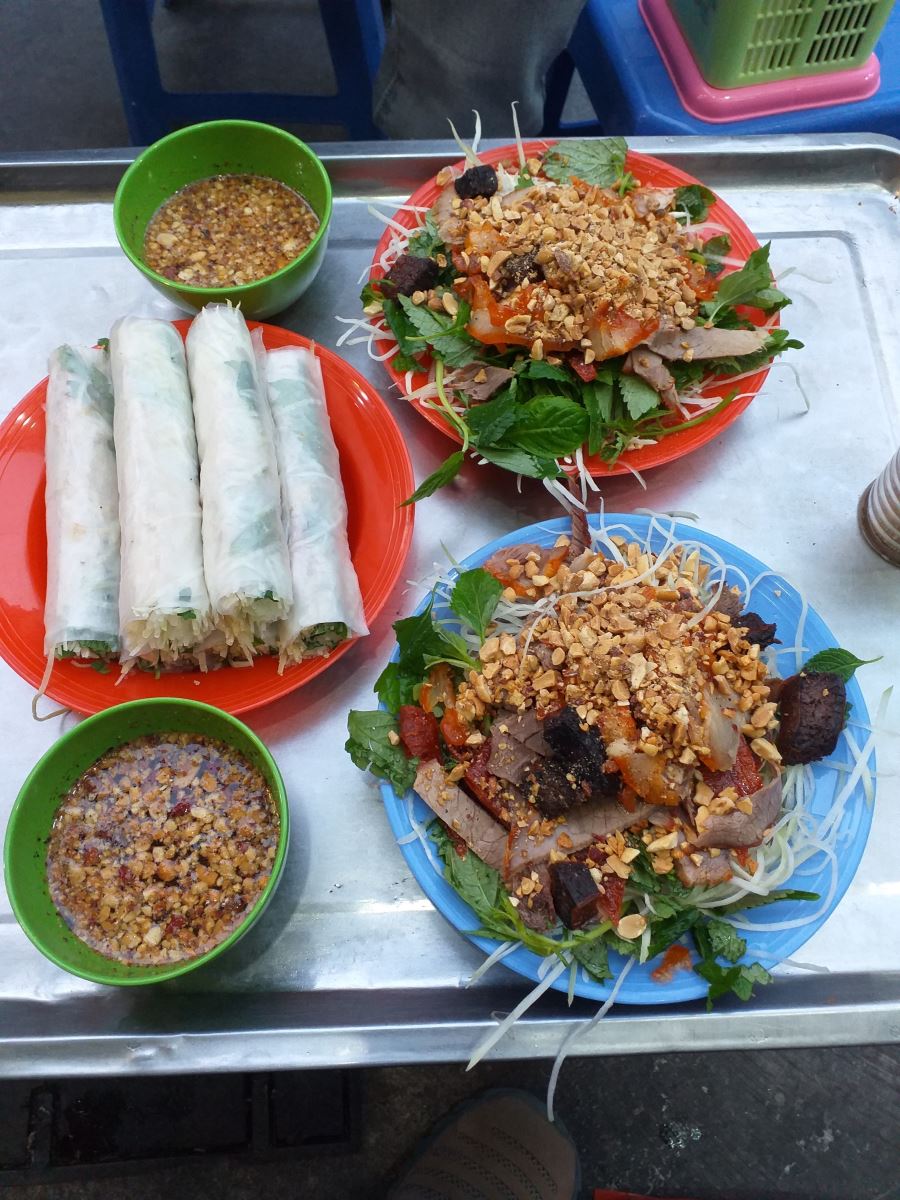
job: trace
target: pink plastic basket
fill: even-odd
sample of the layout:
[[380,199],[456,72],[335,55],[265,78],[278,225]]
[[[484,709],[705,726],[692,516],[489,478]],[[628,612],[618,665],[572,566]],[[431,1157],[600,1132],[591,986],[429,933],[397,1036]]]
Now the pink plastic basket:
[[639,9],[669,74],[681,104],[688,113],[705,122],[723,123],[769,116],[801,109],[826,107],[868,99],[877,91],[880,83],[880,64],[874,54],[860,67],[823,74],[726,89],[713,88],[701,76],[690,48],[665,0],[638,0]]

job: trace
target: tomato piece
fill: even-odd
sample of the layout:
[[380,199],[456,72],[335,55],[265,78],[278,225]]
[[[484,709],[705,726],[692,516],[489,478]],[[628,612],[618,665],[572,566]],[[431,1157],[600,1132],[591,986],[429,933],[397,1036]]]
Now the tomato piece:
[[615,874],[603,875],[602,886],[604,890],[600,900],[600,909],[613,924],[618,921],[621,910],[626,881]]
[[744,738],[740,737],[734,766],[726,771],[712,771],[702,768],[703,779],[716,795],[726,787],[733,787],[739,797],[751,795],[760,790],[763,785],[758,761]]
[[468,736],[472,733],[472,729],[460,718],[455,708],[450,708],[445,713],[440,723],[440,732],[448,746],[453,747],[465,746]]
[[417,705],[404,705],[398,709],[398,728],[400,739],[408,755],[426,761],[440,758],[440,750],[437,721],[433,714],[426,712]]
[[427,681],[420,687],[419,700],[420,705],[427,713],[432,713],[436,705],[441,705],[446,708],[455,706],[455,690],[451,671],[447,663],[439,663],[429,671]]
[[573,352],[567,356],[567,360],[570,366],[583,382],[588,383],[595,380],[597,370],[594,362],[586,363],[583,353]]

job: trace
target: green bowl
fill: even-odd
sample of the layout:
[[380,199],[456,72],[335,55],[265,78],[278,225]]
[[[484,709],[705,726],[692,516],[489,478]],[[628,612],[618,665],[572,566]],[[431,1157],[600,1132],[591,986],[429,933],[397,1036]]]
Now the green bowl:
[[[7,826],[4,851],[6,888],[16,919],[33,944],[56,965],[92,982],[110,985],[134,985],[155,983],[184,974],[222,955],[258,920],[272,897],[284,865],[289,836],[289,810],[282,777],[268,749],[245,724],[218,709],[192,700],[160,698],[124,703],[87,718],[63,736],[43,755],[22,785]],[[123,964],[103,956],[78,939],[65,923],[51,900],[46,873],[46,848],[54,817],[63,798],[82,774],[108,750],[147,734],[183,731],[219,739],[234,747],[261,771],[276,801],[280,825],[278,846],[269,882],[240,925],[218,945],[193,959],[156,966]]]
[[[193,125],[170,134],[142,152],[123,175],[115,194],[113,215],[118,242],[131,261],[158,290],[187,311],[196,311],[208,303],[229,301],[240,306],[246,318],[263,319],[289,306],[311,285],[324,258],[332,209],[331,182],[320,159],[306,144],[284,130],[266,124],[239,120],[220,120]],[[316,236],[297,258],[274,274],[248,284],[219,288],[190,286],[169,279],[147,267],[142,255],[146,227],[163,202],[188,184],[217,174],[252,173],[274,178],[304,195],[321,222]]]

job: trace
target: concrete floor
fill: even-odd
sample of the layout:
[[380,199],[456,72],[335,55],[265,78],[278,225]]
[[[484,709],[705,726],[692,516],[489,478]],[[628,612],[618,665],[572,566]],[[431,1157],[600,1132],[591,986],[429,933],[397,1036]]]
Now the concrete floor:
[[[586,1186],[612,1186],[704,1200],[887,1200],[900,1197],[898,1138],[900,1055],[896,1049],[872,1048],[734,1053],[570,1061],[564,1070],[557,1107],[581,1151]],[[264,1195],[373,1200],[432,1123],[455,1103],[490,1086],[519,1086],[543,1096],[550,1064],[485,1064],[468,1076],[457,1066],[373,1069],[360,1074],[362,1106],[351,1122],[357,1146],[339,1154],[310,1153],[271,1163],[219,1156],[191,1157],[182,1165],[122,1176],[122,1164],[92,1180],[22,1184],[9,1193],[24,1200],[148,1200],[189,1195],[199,1200],[235,1200]],[[96,0],[4,0],[0,5],[0,152],[126,145],[129,140]],[[172,87],[189,78],[196,87],[235,86],[293,89],[299,76],[308,85],[326,89],[329,76],[311,0],[182,0],[181,10],[157,15],[164,74]],[[154,1154],[222,1144],[212,1133],[242,1122],[242,1080],[173,1082],[182,1106],[169,1133],[156,1115]],[[0,1084],[0,1166],[23,1160],[30,1084]],[[143,1118],[134,1084],[107,1080],[110,1111]],[[87,1112],[87,1128],[69,1130],[68,1148],[76,1161],[99,1131],[90,1104],[74,1100],[69,1110]],[[332,1091],[328,1078],[311,1074],[290,1082],[316,1099]],[[224,18],[243,52],[232,58],[217,52],[217,34]],[[112,1155],[136,1155],[134,1121],[129,1135],[120,1124]],[[583,95],[575,94],[571,116],[588,115]],[[328,131],[313,129],[306,136],[322,138]]]

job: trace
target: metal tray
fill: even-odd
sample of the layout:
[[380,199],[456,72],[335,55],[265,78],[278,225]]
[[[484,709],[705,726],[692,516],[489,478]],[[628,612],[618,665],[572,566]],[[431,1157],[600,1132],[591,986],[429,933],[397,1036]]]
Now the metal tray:
[[[343,752],[347,709],[371,704],[371,686],[392,647],[391,621],[408,612],[422,589],[401,585],[368,638],[304,689],[251,716],[250,723],[269,743],[284,773],[293,806],[294,835],[285,878],[263,922],[219,963],[180,982],[139,991],[96,988],[59,971],[30,946],[0,896],[0,1073],[7,1076],[163,1072],[464,1060],[500,1011],[509,1011],[524,993],[524,982],[500,966],[470,990],[461,984],[483,958],[436,913],[409,876],[389,830],[374,782],[356,770]],[[793,268],[786,322],[807,348],[773,369],[762,395],[722,437],[681,461],[648,473],[646,494],[630,476],[603,486],[609,509],[688,509],[701,523],[782,571],[805,591],[842,641],[862,657],[885,656],[860,676],[870,707],[900,674],[900,574],[871,553],[856,530],[856,498],[900,442],[900,335],[898,325],[900,143],[883,136],[635,139],[635,147],[668,159],[714,186],[772,249],[777,273]],[[802,958],[828,974],[785,967],[751,1004],[615,1009],[577,1045],[583,1054],[877,1042],[900,1037],[900,866],[892,807],[900,763],[900,738],[894,734],[879,746],[880,797],[870,842],[855,881],[834,915],[803,949]],[[48,352],[61,340],[94,340],[123,312],[176,316],[117,249],[110,196],[132,153],[111,151],[0,160],[0,413],[5,413],[44,373]],[[382,227],[368,206],[388,212],[433,171],[459,155],[449,144],[320,146],[335,185],[335,211],[326,267],[311,291],[279,321],[332,347],[341,330],[333,314],[356,315],[358,284]],[[459,558],[503,532],[559,512],[541,486],[468,465],[455,487],[421,504],[406,579],[424,579],[448,549]],[[5,819],[22,778],[73,717],[33,724],[28,687],[0,666],[3,747],[0,816]],[[572,1025],[593,1015],[592,1005],[545,997],[494,1051],[509,1058],[553,1055]],[[449,444],[397,397],[393,405],[421,479],[447,454]],[[388,377],[357,346],[346,355],[384,390]]]

